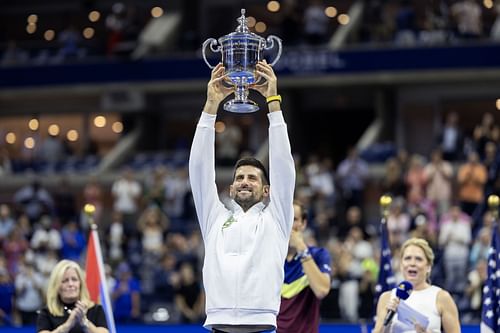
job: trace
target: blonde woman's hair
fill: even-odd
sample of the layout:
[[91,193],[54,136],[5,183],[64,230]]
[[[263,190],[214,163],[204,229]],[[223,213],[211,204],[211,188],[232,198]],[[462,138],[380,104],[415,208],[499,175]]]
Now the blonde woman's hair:
[[74,269],[78,276],[80,283],[79,300],[84,303],[87,307],[91,307],[95,304],[91,301],[85,279],[84,273],[77,262],[69,260],[61,260],[54,268],[49,279],[46,297],[47,306],[50,313],[55,316],[64,316],[64,306],[59,295],[59,290],[62,283],[64,273],[69,269]]
[[434,259],[435,257],[432,249],[428,243],[425,239],[413,237],[405,241],[401,247],[401,249],[400,256],[402,260],[405,250],[410,246],[416,246],[422,249],[427,260],[430,266],[432,267],[434,263]]

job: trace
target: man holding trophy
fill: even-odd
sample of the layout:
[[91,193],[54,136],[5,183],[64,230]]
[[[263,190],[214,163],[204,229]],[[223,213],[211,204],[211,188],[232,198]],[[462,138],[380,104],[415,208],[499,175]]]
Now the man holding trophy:
[[286,126],[281,109],[281,98],[277,92],[277,78],[271,66],[264,59],[255,65],[255,81],[264,83],[248,86],[263,95],[266,99],[269,111],[269,152],[270,178],[261,162],[253,158],[242,159],[237,162],[234,171],[233,181],[230,186],[231,208],[227,209],[219,199],[215,179],[215,122],[220,103],[235,90],[224,85],[224,81],[228,79],[225,66],[221,63],[213,68],[207,90],[207,100],[197,126],[192,145],[189,163],[190,181],[199,222],[205,246],[203,280],[206,293],[206,311],[207,317],[204,327],[215,332],[253,332],[274,332],[280,304],[280,292],[284,277],[283,265],[287,254],[288,244],[294,217],[293,204],[295,170]]

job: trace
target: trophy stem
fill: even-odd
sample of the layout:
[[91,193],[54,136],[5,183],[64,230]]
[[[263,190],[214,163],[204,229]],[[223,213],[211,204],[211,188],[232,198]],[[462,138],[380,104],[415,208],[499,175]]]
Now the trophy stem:
[[249,94],[249,92],[247,88],[247,85],[238,85],[236,86],[235,95],[235,100],[237,101],[246,102]]

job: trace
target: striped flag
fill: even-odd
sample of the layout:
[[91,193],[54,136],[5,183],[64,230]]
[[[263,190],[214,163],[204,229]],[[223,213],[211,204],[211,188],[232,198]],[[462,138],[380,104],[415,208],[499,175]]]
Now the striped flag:
[[89,291],[91,300],[94,302],[102,305],[105,313],[108,327],[110,333],[116,333],[116,328],[115,324],[108,290],[106,280],[101,248],[100,245],[96,224],[91,224],[91,229],[89,237],[87,249],[86,270],[86,281]]
[[494,223],[493,232],[488,258],[487,277],[483,291],[483,300],[480,330],[481,333],[497,333],[500,329],[500,251],[500,242],[497,223]]
[[383,292],[394,289],[396,287],[396,283],[391,264],[392,256],[389,244],[388,232],[387,228],[387,224],[384,219],[380,225],[381,227],[381,246],[380,265],[377,283],[375,287],[375,297],[374,299],[375,309],[378,302],[379,297]]

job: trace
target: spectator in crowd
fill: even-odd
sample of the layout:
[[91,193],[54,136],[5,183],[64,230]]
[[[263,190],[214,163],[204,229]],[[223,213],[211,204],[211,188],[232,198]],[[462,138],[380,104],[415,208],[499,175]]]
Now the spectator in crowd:
[[476,238],[474,240],[470,252],[469,263],[468,267],[474,268],[480,260],[487,260],[488,258],[490,246],[491,238],[491,232],[490,228],[486,227],[482,227],[478,233]]
[[198,323],[202,321],[204,317],[204,307],[205,299],[204,292],[200,285],[200,282],[196,279],[195,270],[191,262],[184,262],[180,265],[179,274],[180,279],[179,284],[175,291],[175,303],[181,314],[181,323]]
[[307,43],[311,45],[317,45],[325,43],[327,38],[328,30],[329,20],[325,13],[325,7],[322,0],[309,0],[309,3],[304,12],[304,17],[303,21],[304,27],[304,32],[305,38]]
[[115,319],[118,323],[131,323],[140,321],[141,317],[141,304],[140,283],[133,277],[129,265],[125,262],[123,262],[118,265],[116,272],[117,276],[117,282],[112,292],[111,296],[113,304],[113,311]]
[[401,0],[398,9],[396,16],[396,28],[395,37],[394,41],[396,45],[401,46],[414,46],[417,41],[417,28],[416,15],[415,10],[410,0]]
[[30,223],[33,224],[37,222],[42,215],[47,214],[51,215],[54,211],[54,203],[51,194],[46,190],[38,179],[35,179],[32,183],[22,187],[14,195],[14,201],[21,211],[25,213],[29,219]]
[[483,291],[487,277],[487,259],[482,258],[474,265],[472,270],[468,273],[467,280],[467,285],[465,291],[465,297],[466,305],[464,310],[473,318],[481,318],[482,303],[483,305],[482,299]]
[[11,214],[10,207],[6,204],[0,204],[0,248],[1,248],[4,241],[14,228],[15,224],[15,221]]
[[392,202],[387,219],[387,227],[389,234],[389,239],[391,246],[395,248],[401,246],[408,238],[411,223],[409,214],[406,212],[404,199],[400,198],[397,198]]
[[450,161],[454,161],[459,160],[462,156],[464,139],[462,131],[459,125],[459,115],[455,112],[451,112],[446,115],[445,123],[443,125],[438,137],[438,144],[442,151],[443,155],[443,159]]
[[43,276],[35,269],[34,256],[32,252],[27,252],[23,258],[23,261],[20,266],[19,274],[17,274],[15,278],[16,300],[16,307],[19,312],[21,317],[21,321],[23,325],[32,325],[36,323],[37,311],[43,306],[43,296],[45,289],[45,281]]
[[28,240],[22,232],[22,228],[17,224],[5,240],[4,240],[2,249],[7,263],[7,268],[12,278],[15,278],[19,271],[21,262],[23,257],[25,253],[29,248],[29,244]]
[[277,322],[277,332],[290,333],[309,333],[318,332],[319,320],[320,301],[327,295],[330,289],[331,259],[326,249],[308,245],[305,240],[303,234],[307,226],[306,211],[300,202],[294,201],[294,222],[290,236],[288,253],[285,263],[285,278],[281,293],[281,304]]
[[487,142],[491,141],[495,142],[493,135],[495,127],[495,120],[492,113],[486,111],[483,115],[480,123],[474,127],[473,134],[473,149],[478,152],[481,160],[483,160],[485,155],[485,149]]
[[488,196],[492,194],[496,194],[500,193],[500,158],[498,152],[497,144],[491,141],[488,141],[485,146],[485,155],[484,159],[482,163],[485,167],[487,171],[487,180],[485,185],[484,192],[485,196]]
[[12,163],[8,150],[4,147],[0,147],[0,177],[3,176],[8,175],[12,173]]
[[83,58],[86,54],[86,50],[81,46],[82,40],[81,35],[74,25],[75,24],[71,24],[61,31],[58,36],[58,42],[60,47],[56,56],[57,61],[64,61],[70,59],[79,59]]
[[491,29],[490,36],[492,40],[496,42],[500,41],[500,5],[498,2],[495,6],[496,18],[493,25]]
[[111,264],[116,264],[124,260],[125,258],[127,239],[125,232],[121,212],[113,211],[111,215],[111,221],[107,229],[106,235],[105,242],[107,249],[108,257]]
[[9,326],[13,324],[12,319],[14,307],[15,293],[15,287],[5,265],[5,261],[2,260],[2,257],[0,257],[0,327],[5,325]]
[[55,134],[49,134],[44,140],[43,140],[39,149],[37,152],[38,154],[37,159],[46,162],[48,165],[49,170],[53,171],[55,168],[57,163],[63,159],[65,152],[63,143],[59,137],[59,133]]
[[402,169],[398,159],[396,158],[388,158],[385,163],[385,170],[380,184],[380,188],[383,193],[391,195],[393,197],[404,197],[406,192],[406,187],[404,182]]
[[133,170],[127,167],[122,173],[121,177],[114,182],[113,182],[111,190],[113,196],[114,202],[113,206],[114,210],[121,213],[123,219],[126,235],[135,235],[137,231],[136,224],[139,211],[139,200],[142,193],[142,187],[135,177]]
[[179,284],[179,274],[176,270],[177,261],[175,256],[167,252],[160,261],[160,265],[155,269],[154,288],[154,292],[157,301],[162,301],[170,303],[174,302],[174,293],[175,289]]
[[479,209],[484,199],[484,187],[487,181],[487,170],[484,165],[480,162],[478,152],[469,152],[467,158],[467,162],[461,165],[458,170],[457,180],[458,186],[458,198],[462,211],[472,217],[475,221],[477,216],[478,218],[480,212],[475,210]]
[[30,241],[30,246],[33,251],[35,251],[35,263],[42,263],[48,261],[49,253],[58,252],[62,247],[63,243],[61,233],[53,226],[52,221],[50,217],[44,214],[40,220],[39,224],[36,228],[34,232]]
[[350,148],[347,157],[342,161],[340,163],[337,170],[337,174],[342,192],[343,197],[345,201],[346,207],[355,206],[363,207],[363,199],[365,183],[369,175],[368,165],[360,158],[356,148]]
[[423,156],[415,154],[411,156],[408,167],[408,170],[405,176],[405,183],[407,188],[407,192],[406,196],[408,204],[413,206],[418,205],[424,201],[425,197],[425,185],[426,181],[424,169],[424,164],[425,164]]
[[85,280],[84,274],[79,265],[75,262],[68,260],[62,260],[57,264],[50,277],[47,290],[46,301],[46,306],[39,311],[36,326],[37,333],[63,332],[72,333],[82,332],[97,333],[108,333],[107,325],[104,311],[101,305],[95,304],[91,301]]
[[9,40],[0,60],[0,66],[12,66],[26,64],[29,60],[29,53],[21,48],[17,44],[15,40]]
[[455,20],[457,27],[457,31],[459,39],[476,39],[482,36],[482,10],[480,5],[474,0],[459,0],[451,6],[451,15]]
[[442,153],[440,149],[435,149],[431,154],[431,161],[425,166],[424,171],[426,182],[426,198],[432,202],[436,208],[438,216],[442,214],[448,210],[450,206],[452,197],[453,166],[442,158]]
[[64,226],[61,232],[62,240],[61,258],[65,259],[79,261],[84,250],[86,245],[85,237],[78,227],[77,222],[73,220],[68,222],[68,224]]
[[457,307],[453,299],[447,291],[436,286],[430,284],[429,278],[434,261],[434,253],[425,240],[415,238],[411,238],[402,245],[400,259],[401,259],[400,268],[405,280],[410,282],[413,286],[413,290],[407,300],[401,301],[393,295],[394,291],[389,291],[385,292],[380,296],[377,306],[376,322],[373,332],[378,333],[386,331],[387,327],[383,326],[388,310],[398,312],[398,305],[402,302],[424,315],[429,319],[429,325],[425,328],[417,323],[410,325],[398,320],[397,313],[390,324],[389,330],[394,331],[414,331],[418,332],[431,331],[441,331],[441,326],[445,332],[460,332],[460,325]]
[[449,213],[444,215],[440,224],[439,245],[444,251],[444,263],[446,283],[447,290],[454,294],[461,294],[465,287],[465,282],[464,278],[467,272],[469,253],[469,248],[471,241],[471,229],[470,218],[462,212],[459,206],[454,206],[450,208]]

